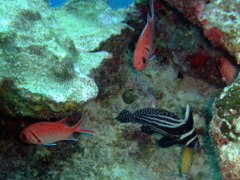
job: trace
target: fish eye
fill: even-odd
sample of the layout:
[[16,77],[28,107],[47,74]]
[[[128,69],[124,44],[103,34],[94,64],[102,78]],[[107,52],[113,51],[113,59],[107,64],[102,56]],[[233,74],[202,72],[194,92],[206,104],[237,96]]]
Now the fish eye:
[[145,65],[146,61],[146,58],[144,57],[143,56],[142,61]]

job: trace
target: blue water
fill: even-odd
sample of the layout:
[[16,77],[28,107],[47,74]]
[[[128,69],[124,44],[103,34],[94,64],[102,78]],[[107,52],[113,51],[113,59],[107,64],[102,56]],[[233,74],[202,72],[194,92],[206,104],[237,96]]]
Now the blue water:
[[50,0],[51,5],[49,6],[54,7],[56,7],[62,5],[63,3],[69,1],[67,0]]
[[[128,5],[134,2],[134,0],[109,0],[109,2],[110,6],[114,9],[124,8]],[[68,0],[50,0],[51,6],[52,7],[56,7],[61,5],[67,1]]]
[[109,0],[109,2],[110,6],[114,9],[124,8],[130,4],[134,2],[134,0]]

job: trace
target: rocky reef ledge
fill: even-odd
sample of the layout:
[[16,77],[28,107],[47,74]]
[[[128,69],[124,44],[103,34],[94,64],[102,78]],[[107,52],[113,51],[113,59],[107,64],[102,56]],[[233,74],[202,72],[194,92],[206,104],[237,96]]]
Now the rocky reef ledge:
[[218,153],[219,161],[224,180],[240,179],[240,156],[239,152],[240,140],[240,99],[239,95],[240,89],[240,78],[237,78],[236,81],[229,86],[225,87],[223,91],[220,95],[216,100],[213,106],[214,111],[213,118],[210,126],[210,130],[215,143],[216,148]]
[[120,13],[115,16],[106,3],[100,2],[96,5],[97,2],[92,1],[80,2],[82,4],[76,7],[73,0],[61,8],[51,9],[47,1],[41,0],[35,0],[31,1],[23,0],[10,1],[3,1],[0,8],[0,24],[1,22],[0,32],[0,110],[7,114],[14,116],[18,115],[39,118],[50,118],[54,117],[65,116],[73,112],[81,110],[84,103],[97,96],[99,90],[97,85],[90,76],[94,69],[98,68],[102,62],[109,58],[110,54],[106,51],[100,51],[100,44],[110,38],[121,34],[122,29],[130,29],[120,21],[122,20]]

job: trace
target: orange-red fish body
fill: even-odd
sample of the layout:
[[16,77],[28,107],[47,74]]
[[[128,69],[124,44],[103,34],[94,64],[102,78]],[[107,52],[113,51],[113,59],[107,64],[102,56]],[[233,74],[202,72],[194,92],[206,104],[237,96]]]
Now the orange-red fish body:
[[150,0],[150,7],[151,15],[152,16],[148,15],[148,19],[147,23],[144,28],[139,38],[134,51],[133,60],[133,65],[136,70],[140,70],[144,69],[147,65],[153,51],[153,47],[154,29],[154,15],[153,0]]
[[63,140],[77,140],[72,135],[73,132],[79,132],[94,133],[96,132],[86,129],[84,129],[80,128],[81,125],[84,119],[84,116],[77,124],[71,127],[64,124],[65,122],[68,118],[65,118],[57,122],[42,122],[31,124],[20,133],[20,139],[28,143],[33,144],[54,145],[55,145],[55,142]]
[[216,59],[218,66],[219,70],[222,76],[222,80],[225,82],[226,82],[227,85],[231,83],[234,79],[236,75],[237,71],[235,67],[232,64],[227,58],[218,58]]

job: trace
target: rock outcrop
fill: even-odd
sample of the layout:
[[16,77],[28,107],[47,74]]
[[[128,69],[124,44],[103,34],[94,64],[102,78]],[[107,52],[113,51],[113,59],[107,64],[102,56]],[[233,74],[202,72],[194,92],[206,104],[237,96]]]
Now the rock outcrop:
[[[66,116],[73,112],[81,110],[84,103],[97,96],[99,91],[98,87],[94,80],[89,76],[94,69],[98,68],[103,61],[108,58],[110,54],[105,51],[100,51],[100,44],[106,42],[109,38],[120,34],[122,30],[130,28],[121,23],[121,14],[117,15],[113,13],[106,3],[91,1],[81,2],[76,5],[74,1],[70,2],[63,7],[51,9],[47,1],[41,0],[25,1],[27,0],[18,0],[13,2],[3,1],[0,8],[1,17],[0,20],[1,25],[0,30],[0,110],[12,116],[28,116],[36,118],[48,118],[62,116]],[[108,9],[108,11],[100,11],[103,9]]]

